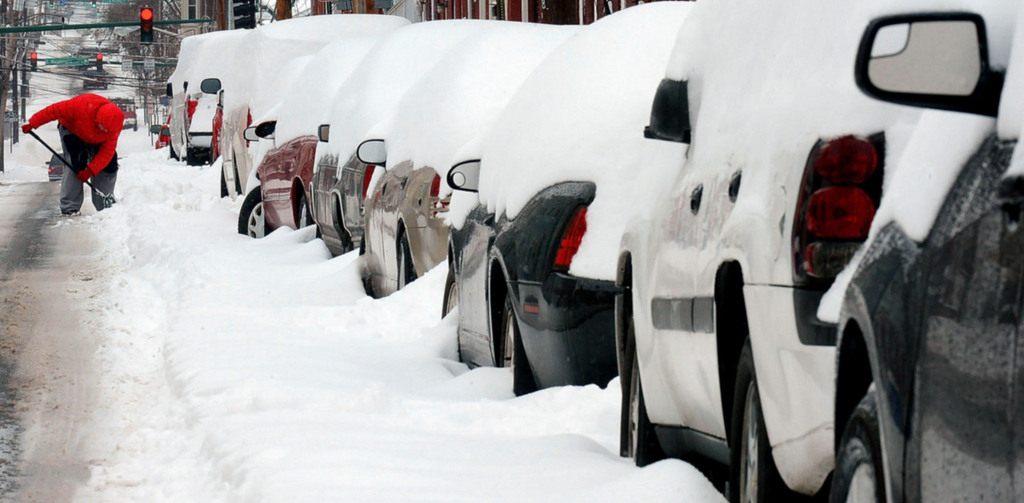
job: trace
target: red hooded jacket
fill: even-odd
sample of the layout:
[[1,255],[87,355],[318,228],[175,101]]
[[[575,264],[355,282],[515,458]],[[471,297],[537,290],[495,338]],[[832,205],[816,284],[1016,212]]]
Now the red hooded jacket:
[[55,120],[73,134],[90,144],[98,144],[100,149],[89,164],[87,169],[95,175],[105,168],[114,156],[118,138],[123,128],[123,112],[114,104],[105,98],[94,94],[83,94],[70,99],[55,103],[39,111],[28,120],[33,129]]

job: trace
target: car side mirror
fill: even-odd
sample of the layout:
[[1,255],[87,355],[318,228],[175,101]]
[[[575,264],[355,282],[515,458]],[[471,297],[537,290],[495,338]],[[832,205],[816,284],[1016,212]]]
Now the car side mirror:
[[166,136],[170,136],[171,134],[170,128],[167,126],[162,126],[159,132],[160,135]]
[[984,20],[975,13],[928,13],[885,17],[875,20],[867,28],[860,44],[855,65],[855,77],[858,87],[869,96],[891,103],[992,116],[996,116],[1003,82],[1003,75],[990,69],[988,57],[988,45]]
[[150,126],[149,130],[151,134],[160,134],[162,133],[162,129],[164,126],[156,124]]
[[471,160],[458,163],[452,167],[447,176],[447,184],[454,190],[469,192],[478,192],[479,186],[479,176],[481,164],[481,160]]
[[665,78],[661,81],[655,94],[651,111],[650,124],[644,128],[644,138],[684,143],[691,143],[691,126],[689,116],[687,81],[679,81]]
[[330,133],[330,124],[323,124],[317,127],[317,137],[320,142],[325,142],[325,143],[329,141]]
[[245,129],[242,134],[247,141],[258,141],[262,139],[273,139],[276,128],[276,120],[264,122],[256,126],[252,126]]
[[367,165],[386,166],[387,152],[384,139],[372,139],[364,141],[358,146],[356,154],[360,162]]
[[201,83],[200,88],[203,93],[210,94],[216,94],[221,88],[221,81],[216,78],[206,78]]

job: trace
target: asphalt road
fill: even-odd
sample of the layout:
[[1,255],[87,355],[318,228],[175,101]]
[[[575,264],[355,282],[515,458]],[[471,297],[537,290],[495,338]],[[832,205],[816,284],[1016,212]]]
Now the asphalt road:
[[0,502],[70,502],[76,490],[87,481],[89,476],[84,447],[89,434],[88,423],[97,393],[97,375],[93,360],[96,345],[80,315],[92,294],[88,270],[94,245],[86,227],[59,216],[57,206],[59,183],[34,182],[0,184]]

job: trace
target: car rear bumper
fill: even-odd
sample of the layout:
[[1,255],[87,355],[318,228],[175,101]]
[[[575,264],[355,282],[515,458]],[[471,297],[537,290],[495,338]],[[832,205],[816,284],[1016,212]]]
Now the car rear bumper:
[[613,282],[576,277],[561,273],[551,273],[544,283],[518,282],[518,301],[516,307],[524,346],[539,387],[596,384],[603,387],[618,374],[614,338],[614,300],[618,289]]

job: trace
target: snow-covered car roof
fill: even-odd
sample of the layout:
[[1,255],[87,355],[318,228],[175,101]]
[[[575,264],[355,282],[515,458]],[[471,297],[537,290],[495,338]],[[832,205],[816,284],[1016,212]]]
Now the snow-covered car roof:
[[532,71],[553,49],[579,30],[578,26],[561,26],[496,21],[488,23],[488,29],[467,38],[460,43],[418,81],[411,88],[401,101],[388,124],[369,130],[366,137],[386,139],[389,163],[412,160],[417,167],[430,166],[443,175],[453,163],[458,149],[488,128],[499,115],[510,98]]
[[[566,181],[594,181],[598,187],[596,199],[588,210],[588,231],[572,266],[574,274],[598,278],[613,278],[615,252],[634,200],[650,196],[636,193],[641,179],[648,180],[656,175],[640,171],[649,167],[640,163],[644,127],[647,123],[654,93],[663,73],[674,40],[693,3],[664,2],[647,4],[620,11],[580,30],[550,54],[525,81],[479,146],[482,160],[479,200],[495,213],[514,217],[537,192],[555,183]],[[462,193],[453,198],[451,210],[452,224],[458,226],[470,208]]]
[[382,121],[389,120],[401,98],[425,73],[442,59],[446,53],[466,38],[496,23],[476,20],[455,20],[413,24],[392,32],[377,44],[354,71],[346,83],[338,90],[330,112],[331,135],[328,150],[346,158],[354,152],[356,147],[365,137],[366,132]]

